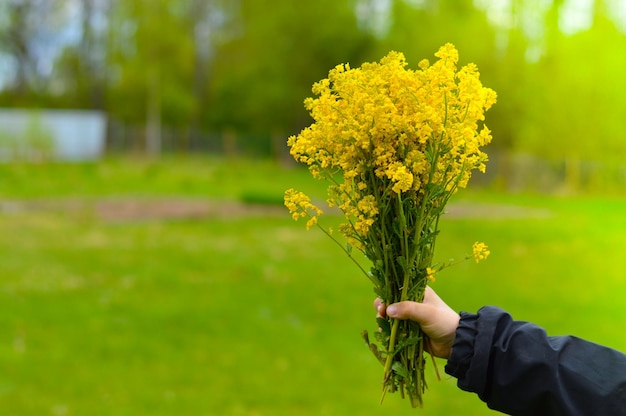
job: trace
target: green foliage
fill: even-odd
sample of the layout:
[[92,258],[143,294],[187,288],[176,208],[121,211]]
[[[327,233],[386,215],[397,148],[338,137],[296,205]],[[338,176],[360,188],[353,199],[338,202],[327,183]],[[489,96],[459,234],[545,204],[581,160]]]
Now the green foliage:
[[536,64],[531,66],[531,78],[528,83],[531,90],[546,92],[535,95],[536,105],[527,107],[528,119],[516,142],[516,148],[540,154],[547,158],[556,159],[569,158],[577,160],[583,159],[610,162],[626,151],[626,142],[618,132],[623,129],[623,117],[620,103],[626,95],[626,86],[620,73],[614,69],[626,66],[626,54],[615,53],[626,48],[626,37],[607,16],[599,15],[589,30],[568,36],[557,34],[553,38],[545,55]]
[[[414,414],[399,397],[389,396],[380,406],[380,367],[359,336],[361,329],[377,330],[372,292],[360,274],[324,235],[305,230],[287,217],[245,217],[123,221],[109,222],[90,210],[18,210],[19,200],[28,196],[55,203],[105,196],[181,196],[235,198],[244,190],[279,192],[301,180],[303,188],[311,182],[306,171],[285,171],[267,162],[165,159],[158,162],[118,159],[101,164],[0,165],[0,304],[0,407],[18,415],[64,414],[123,415],[221,414],[225,415]],[[467,249],[476,238],[488,242],[493,254],[480,265],[467,262],[438,274],[433,287],[456,310],[474,311],[487,303],[504,307],[518,319],[534,321],[546,327],[551,335],[573,334],[626,351],[626,341],[620,332],[626,317],[623,301],[626,285],[623,269],[626,200],[602,198],[563,198],[466,192],[451,203],[459,209],[442,218],[437,257],[443,260]],[[474,395],[460,391],[447,375],[440,383],[431,372],[424,415],[495,415]],[[461,210],[475,207],[474,216],[460,216]],[[508,215],[512,206],[525,215]]]
[[386,54],[390,49],[399,51],[404,53],[412,67],[416,68],[419,61],[427,56],[431,62],[435,59],[432,54],[442,45],[448,42],[453,43],[459,51],[462,66],[471,61],[477,64],[483,73],[493,72],[495,44],[495,30],[490,24],[484,12],[478,9],[470,2],[460,2],[453,0],[427,1],[420,7],[409,1],[392,1],[390,29],[377,45],[377,54]]
[[[447,41],[456,44],[463,64],[474,61],[481,69],[483,83],[497,91],[499,98],[487,124],[493,131],[494,147],[529,153],[554,160],[567,160],[569,183],[574,190],[584,185],[584,175],[575,168],[583,161],[609,167],[613,175],[619,175],[626,143],[623,137],[622,104],[626,89],[621,70],[626,62],[624,17],[613,11],[615,1],[595,1],[588,25],[571,29],[570,13],[577,5],[572,2],[539,3],[528,0],[514,0],[495,6],[488,1],[397,0],[386,2],[371,0],[276,1],[184,0],[69,0],[0,2],[0,51],[8,70],[1,80],[0,107],[98,108],[132,126],[149,125],[152,133],[160,127],[179,130],[180,142],[195,132],[234,131],[275,150],[277,138],[295,133],[311,121],[301,104],[313,82],[324,77],[335,64],[348,63],[355,67],[366,61],[375,61],[393,49],[404,52],[411,66]],[[61,29],[70,23],[80,26],[82,38],[66,45],[59,44]],[[501,180],[511,179],[506,166],[500,173]]]
[[120,76],[111,84],[110,97],[110,109],[113,116],[136,122],[144,119],[151,103],[156,102],[164,124],[174,126],[181,126],[189,123],[195,112],[194,92],[187,82],[194,78],[194,46],[193,27],[186,19],[190,2],[179,3],[166,0],[134,0],[117,3],[110,23],[112,27],[111,42],[109,49],[111,64],[120,69]]
[[242,3],[237,22],[243,33],[220,45],[216,53],[213,83],[214,99],[214,110],[211,115],[213,124],[217,126],[234,126],[241,130],[259,132],[279,130],[294,132],[305,124],[306,114],[302,109],[302,102],[310,93],[310,85],[327,74],[328,70],[341,62],[360,61],[370,41],[369,35],[359,31],[352,1],[339,1],[331,0],[296,2],[283,0],[269,2],[262,0],[249,0]]

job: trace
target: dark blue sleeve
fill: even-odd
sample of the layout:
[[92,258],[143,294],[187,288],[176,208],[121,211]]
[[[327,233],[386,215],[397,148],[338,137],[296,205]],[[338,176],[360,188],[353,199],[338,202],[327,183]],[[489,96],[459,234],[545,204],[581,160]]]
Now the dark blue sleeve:
[[544,329],[528,322],[514,321],[509,314],[496,307],[484,307],[476,314],[461,313],[461,318],[452,352],[445,369],[447,373],[457,378],[459,388],[476,393],[492,409],[512,415],[561,415],[626,416],[626,355],[615,350],[574,337],[549,337]]

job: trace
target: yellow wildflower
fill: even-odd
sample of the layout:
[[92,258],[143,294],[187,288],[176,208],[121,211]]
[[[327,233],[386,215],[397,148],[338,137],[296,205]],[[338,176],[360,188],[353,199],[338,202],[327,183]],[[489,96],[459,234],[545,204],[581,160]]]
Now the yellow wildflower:
[[285,206],[287,207],[294,220],[308,216],[310,217],[306,225],[307,229],[318,223],[316,218],[323,214],[323,211],[313,204],[311,203],[311,199],[305,194],[292,189],[290,189],[285,192],[284,201]]
[[372,195],[368,195],[364,197],[359,201],[358,201],[357,205],[359,212],[370,217],[374,217],[378,213],[378,209],[376,205],[376,198]]
[[358,214],[356,214],[357,218],[358,218],[354,225],[355,230],[361,235],[366,236],[371,226],[374,222],[374,218],[378,213],[378,208],[376,204],[376,198],[371,195],[367,195],[357,202],[357,206]]
[[398,167],[393,173],[391,177],[394,183],[392,190],[397,193],[405,192],[409,190],[413,184],[413,176],[408,170],[406,166],[403,165]]
[[426,277],[429,282],[433,282],[435,281],[435,277],[436,270],[433,269],[429,267],[427,267],[426,272]]
[[475,242],[473,245],[473,256],[477,263],[482,260],[484,260],[490,255],[490,251],[488,250],[488,246],[481,242]]

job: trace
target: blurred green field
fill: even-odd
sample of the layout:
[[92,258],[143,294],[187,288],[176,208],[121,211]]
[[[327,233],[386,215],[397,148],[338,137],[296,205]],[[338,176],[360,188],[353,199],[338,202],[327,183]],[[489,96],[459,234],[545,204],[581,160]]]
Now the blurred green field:
[[[159,161],[114,158],[98,164],[0,165],[0,414],[13,415],[373,415],[492,415],[474,394],[463,393],[447,375],[440,383],[431,373],[424,409],[411,409],[408,403],[391,394],[379,405],[381,368],[359,338],[362,329],[375,330],[372,290],[369,283],[331,241],[316,230],[307,231],[277,207],[215,215],[120,218],[101,216],[96,208],[99,201],[162,198],[227,202],[238,200],[267,203],[281,200],[283,189],[292,186],[323,198],[323,184],[315,181],[302,169],[284,169],[269,162],[199,158],[166,158]],[[604,197],[561,197],[499,194],[469,189],[458,194],[442,227],[438,259],[465,255],[475,240],[486,241],[493,254],[482,264],[467,262],[442,272],[432,286],[457,310],[473,311],[487,303],[508,309],[517,319],[536,321],[555,335],[570,333],[626,351],[626,339],[621,328],[626,320],[624,261],[626,257],[626,199]]]

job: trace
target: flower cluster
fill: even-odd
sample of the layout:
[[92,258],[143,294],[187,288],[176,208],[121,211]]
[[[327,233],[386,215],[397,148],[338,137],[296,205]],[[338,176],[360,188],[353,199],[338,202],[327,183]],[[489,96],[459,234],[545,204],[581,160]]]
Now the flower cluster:
[[310,197],[303,193],[294,190],[294,189],[290,189],[285,192],[284,202],[286,206],[289,210],[294,220],[298,220],[299,218],[310,217],[306,225],[307,229],[309,229],[317,223],[317,217],[323,214],[322,210],[312,203]]
[[475,242],[473,245],[473,254],[474,258],[477,263],[482,260],[484,260],[489,256],[490,252],[488,249],[488,246],[481,242]]
[[487,155],[479,149],[491,141],[491,134],[489,128],[478,125],[484,118],[484,113],[496,100],[496,92],[482,86],[476,66],[471,63],[457,71],[458,53],[452,44],[446,44],[434,55],[439,58],[432,66],[426,59],[419,63],[419,70],[408,70],[404,55],[392,51],[378,63],[365,63],[360,68],[352,69],[347,65],[339,65],[330,71],[328,78],[314,84],[313,91],[318,97],[305,99],[305,105],[316,122],[297,135],[289,138],[288,143],[295,159],[308,165],[313,175],[327,177],[341,171],[344,181],[331,190],[332,203],[340,207],[356,225],[349,234],[366,235],[372,220],[372,210],[365,212],[360,208],[370,205],[373,190],[372,180],[387,184],[394,193],[416,192],[421,194],[428,183],[440,183],[448,191],[454,192],[457,187],[465,187],[474,168],[484,172]]
[[[435,280],[435,274],[452,263],[436,264],[432,262],[440,217],[448,200],[458,189],[466,186],[473,170],[484,171],[487,155],[480,149],[491,141],[491,131],[483,124],[485,111],[495,103],[496,92],[482,86],[476,66],[469,64],[457,70],[458,52],[452,44],[446,44],[434,55],[438,58],[432,65],[426,60],[421,61],[417,70],[408,69],[404,56],[397,52],[391,52],[379,62],[367,63],[358,68],[340,64],[331,70],[328,77],[314,84],[313,92],[317,97],[305,99],[305,105],[315,122],[298,134],[287,139],[291,154],[298,161],[307,165],[314,177],[329,180],[327,205],[339,207],[346,220],[338,226],[348,243],[344,250],[374,284],[375,291],[385,304],[407,300],[422,301],[426,285]],[[371,343],[365,334],[367,344],[384,366],[384,391],[407,393],[413,406],[421,405],[425,385],[423,356],[425,340],[420,328],[412,322],[381,318],[378,323],[382,330],[375,334],[382,347]],[[308,217],[307,228],[315,225],[322,212],[305,194],[291,189],[285,193],[285,203],[294,219]],[[372,263],[371,271],[365,271],[351,254],[353,246],[359,249]],[[484,244],[476,243],[472,249],[476,261],[487,258],[489,252]],[[337,242],[331,231],[319,227]]]

